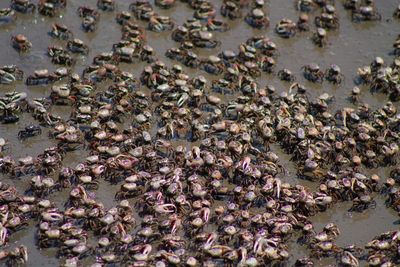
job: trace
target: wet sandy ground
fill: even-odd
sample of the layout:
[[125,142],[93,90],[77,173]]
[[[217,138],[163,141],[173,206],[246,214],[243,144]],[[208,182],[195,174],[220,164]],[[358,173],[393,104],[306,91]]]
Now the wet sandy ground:
[[[357,68],[369,64],[377,55],[387,60],[393,60],[389,54],[393,42],[397,36],[400,22],[392,19],[392,13],[398,2],[391,0],[377,1],[377,6],[383,17],[382,22],[353,24],[350,20],[350,14],[345,11],[339,1],[335,1],[341,24],[340,29],[329,34],[329,45],[324,48],[315,48],[310,39],[311,33],[301,33],[290,39],[283,39],[274,34],[273,27],[281,19],[286,17],[296,21],[299,13],[294,9],[294,0],[267,0],[267,11],[272,25],[266,30],[254,30],[240,19],[230,22],[231,31],[216,34],[217,39],[222,42],[222,46],[211,50],[194,50],[201,56],[215,54],[225,49],[237,50],[239,44],[254,35],[267,34],[277,45],[281,54],[277,60],[277,69],[288,68],[297,76],[296,80],[310,88],[311,95],[319,95],[326,92],[335,96],[335,101],[331,109],[352,105],[346,99],[353,86]],[[98,30],[93,33],[85,33],[80,28],[80,21],[77,17],[76,10],[83,3],[95,7],[97,0],[69,0],[67,9],[57,18],[49,18],[38,15],[19,15],[15,24],[0,27],[0,40],[1,44],[0,65],[15,64],[25,72],[25,77],[36,69],[47,68],[51,71],[56,68],[46,55],[47,47],[52,44],[65,44],[51,38],[47,33],[54,22],[63,22],[73,31],[75,36],[88,44],[91,49],[88,56],[77,57],[77,63],[74,67],[74,71],[80,74],[85,66],[89,65],[96,54],[109,50],[121,37],[119,26],[115,21],[115,13],[106,13],[102,12]],[[351,203],[339,203],[333,208],[312,218],[318,232],[327,222],[333,222],[338,225],[342,233],[337,241],[338,245],[356,244],[362,246],[376,235],[386,231],[397,229],[398,215],[385,207],[383,199],[377,197],[377,208],[361,213],[348,213]],[[0,136],[11,141],[11,154],[16,158],[29,155],[35,156],[53,144],[47,137],[47,129],[42,134],[22,142],[17,139],[17,133],[26,125],[35,121],[25,113],[18,123],[11,125],[0,125]],[[58,266],[59,260],[55,258],[55,250],[51,249],[39,250],[35,245],[35,223],[11,236],[10,246],[21,244],[28,246],[30,259],[28,266]],[[345,82],[338,87],[325,83],[318,85],[307,82],[301,75],[301,67],[312,62],[317,63],[324,69],[333,63],[339,65],[345,75]],[[148,44],[154,48],[159,58],[169,65],[176,63],[164,57],[165,50],[179,45],[170,39],[170,32],[160,33],[147,32]],[[29,93],[27,97],[47,97],[51,86],[27,87],[21,82],[11,86],[0,86],[0,94],[15,90]],[[288,168],[289,174],[280,178],[284,181],[303,184],[315,189],[315,184],[297,179],[293,163],[289,162],[289,158],[277,145],[271,149],[280,156],[280,160]],[[176,25],[180,25],[194,13],[186,4],[178,2],[177,6],[168,11],[155,8],[158,13],[171,16]],[[10,36],[19,33],[24,34],[34,45],[29,53],[21,55],[10,46]],[[117,187],[102,181],[96,196],[109,208],[115,204],[114,197]],[[372,94],[362,86],[362,99],[374,108],[382,105],[387,99],[386,95]],[[258,82],[262,85],[270,84],[275,86],[278,91],[288,90],[288,84],[278,80],[272,75],[263,74]],[[15,185],[23,193],[28,187],[29,177],[23,177],[19,180],[2,177],[1,181]],[[64,161],[65,166],[75,166],[82,158],[82,151],[70,152]],[[293,243],[290,250],[293,254],[289,266],[295,259],[307,254],[305,249]],[[120,67],[139,76],[144,64],[121,64]],[[68,189],[49,197],[62,206],[70,189]],[[69,117],[70,107],[56,107],[51,111],[65,118]],[[127,10],[131,1],[119,0],[117,11]],[[380,174],[384,181],[388,174],[389,169],[377,169],[368,172]],[[215,76],[207,76],[204,72],[183,68],[192,75],[200,74],[215,80]],[[333,260],[317,261],[317,265],[335,264]],[[0,7],[8,7],[8,1],[1,0]],[[215,1],[218,8],[222,1]]]

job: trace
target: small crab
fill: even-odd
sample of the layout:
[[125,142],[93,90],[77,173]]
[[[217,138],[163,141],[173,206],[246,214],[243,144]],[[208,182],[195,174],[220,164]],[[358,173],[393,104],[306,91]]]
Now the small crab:
[[326,80],[335,84],[339,84],[343,81],[344,77],[344,76],[341,72],[341,70],[339,66],[335,64],[332,64],[325,72],[325,78]]
[[17,34],[19,35],[16,35],[11,38],[12,44],[13,47],[17,50],[21,52],[26,52],[32,47],[32,43],[23,35],[21,34]]
[[75,39],[68,41],[67,46],[68,50],[72,52],[73,53],[86,54],[84,55],[88,54],[89,50],[89,48],[82,40],[75,38]]
[[311,63],[311,64],[303,66],[304,76],[307,80],[313,82],[317,82],[322,83],[324,78],[324,73],[317,64],[313,63]]
[[327,33],[325,29],[321,28],[317,28],[317,30],[314,34],[312,38],[314,44],[320,47],[322,47],[326,46],[327,42]]
[[98,0],[97,3],[97,7],[102,10],[105,11],[109,11],[111,12],[115,10],[115,7],[116,5],[114,0]]
[[281,19],[283,20],[279,21],[275,28],[275,32],[280,36],[284,38],[289,38],[295,36],[297,31],[297,25],[292,20],[288,19]]
[[352,11],[352,20],[353,22],[372,21],[377,21],[382,19],[382,18],[381,14],[378,11],[377,12],[373,6],[368,5],[366,6],[362,6]]
[[283,81],[293,82],[295,79],[295,77],[289,69],[284,68],[284,69],[278,71],[277,76],[278,74],[279,79],[281,79]]
[[25,127],[24,130],[19,131],[18,134],[18,138],[22,140],[24,139],[38,135],[39,135],[42,133],[41,128],[40,126],[34,125],[29,125]]
[[348,210],[351,212],[362,212],[367,209],[376,207],[376,201],[372,199],[372,198],[370,195],[366,194],[358,197],[353,200],[353,206]]

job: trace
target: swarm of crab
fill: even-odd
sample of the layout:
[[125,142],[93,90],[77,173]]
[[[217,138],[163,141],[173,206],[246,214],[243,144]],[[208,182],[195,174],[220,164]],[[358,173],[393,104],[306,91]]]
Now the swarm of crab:
[[[47,97],[31,98],[24,92],[5,93],[0,96],[0,122],[14,124],[26,113],[31,115],[37,124],[24,125],[17,134],[20,142],[47,133],[54,144],[35,157],[13,158],[8,140],[0,138],[0,173],[14,179],[29,178],[29,186],[22,191],[10,184],[0,182],[0,260],[12,266],[27,263],[29,252],[25,246],[9,248],[13,235],[31,223],[35,223],[36,245],[42,249],[55,248],[62,266],[79,266],[88,262],[93,266],[273,266],[286,264],[291,256],[289,241],[294,240],[306,249],[309,255],[296,260],[295,266],[313,266],[316,261],[325,257],[334,258],[339,266],[359,266],[362,259],[372,266],[394,266],[400,263],[400,231],[392,231],[377,236],[363,247],[337,245],[340,229],[330,222],[318,233],[310,218],[342,202],[352,201],[350,212],[367,212],[377,206],[375,199],[378,195],[386,199],[387,207],[400,213],[400,169],[398,165],[400,153],[400,115],[394,103],[400,96],[399,74],[400,66],[398,59],[387,65],[379,56],[369,65],[358,70],[357,82],[389,95],[390,99],[375,110],[359,98],[360,88],[353,89],[348,99],[355,105],[331,111],[335,97],[326,93],[314,98],[289,69],[274,70],[280,51],[272,39],[264,35],[254,36],[238,45],[237,51],[225,50],[205,58],[197,55],[194,50],[219,48],[218,33],[230,30],[225,20],[243,19],[252,28],[266,28],[270,23],[264,1],[224,0],[219,11],[224,19],[218,19],[214,1],[185,0],[195,13],[182,25],[175,25],[172,18],[158,14],[157,9],[170,9],[179,3],[174,0],[156,0],[154,7],[148,0],[134,0],[127,11],[116,12],[119,3],[113,0],[99,0],[96,7],[80,6],[77,11],[84,32],[96,31],[102,12],[115,12],[122,37],[106,52],[96,55],[80,75],[70,69],[76,64],[75,55],[88,55],[90,48],[62,23],[53,23],[49,35],[63,42],[64,46],[49,45],[47,53],[55,67],[53,71],[39,69],[29,75],[13,64],[0,67],[0,83],[8,85],[24,80],[27,86],[49,86]],[[285,18],[276,23],[275,34],[283,38],[297,38],[297,33],[310,31],[308,12],[316,11],[315,32],[310,35],[312,42],[321,47],[327,45],[327,33],[340,27],[339,16],[331,0],[297,0],[295,6],[301,13],[298,22]],[[0,11],[0,19],[14,24],[16,13],[38,12],[44,16],[55,16],[67,6],[67,0],[41,0],[37,6],[28,0],[11,0],[10,9]],[[170,66],[157,58],[157,52],[147,44],[146,31],[168,32],[179,47],[167,49],[166,56],[174,62],[215,75],[213,80],[187,73],[181,65]],[[341,85],[345,78],[339,66],[332,64],[322,69],[317,63],[307,63],[302,69],[305,80],[315,83]],[[343,1],[354,22],[381,20],[381,16],[373,1],[350,1]],[[118,205],[108,208],[95,197],[101,182],[119,186],[115,195]],[[288,86],[279,94],[272,85],[260,86],[257,79],[262,75],[275,75]],[[291,158],[298,172],[289,174],[279,157],[271,148],[279,145]],[[28,53],[33,44],[23,35],[12,36],[11,45],[21,53]],[[72,168],[63,165],[64,157],[75,151],[86,151],[88,155]],[[71,106],[68,121],[54,114],[50,108],[59,105]],[[317,183],[316,189],[284,181],[290,175]],[[147,65],[139,72],[133,73],[121,70],[119,63],[135,64],[141,62]],[[364,170],[385,166],[392,170],[386,180]],[[50,200],[52,195],[65,190],[69,192],[62,209]],[[400,48],[396,41],[393,54],[398,55]],[[232,96],[227,103],[220,94]],[[177,145],[176,141],[185,141],[189,146]]]

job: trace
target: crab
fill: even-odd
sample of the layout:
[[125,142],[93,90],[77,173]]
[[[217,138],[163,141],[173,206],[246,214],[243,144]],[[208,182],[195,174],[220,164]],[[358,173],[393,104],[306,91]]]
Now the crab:
[[360,1],[358,0],[345,0],[343,3],[343,7],[347,10],[354,10],[358,9],[358,5]]
[[208,31],[213,31],[224,32],[229,30],[229,25],[223,21],[215,18],[213,18],[207,20],[206,27]]
[[57,10],[54,4],[52,3],[47,2],[45,1],[41,1],[43,2],[39,2],[38,7],[38,11],[41,15],[50,17],[54,17],[57,13]]
[[339,66],[335,64],[332,64],[325,72],[325,78],[326,80],[335,84],[339,84],[343,81],[344,77],[344,76],[341,72],[341,70]]
[[224,71],[225,67],[223,63],[222,62],[221,58],[220,58],[216,56],[209,56],[207,60],[205,60],[202,64],[202,68],[207,72],[211,74],[216,74],[216,75],[220,74]]
[[68,50],[72,52],[73,53],[85,54],[86,56],[89,52],[89,48],[88,45],[84,44],[82,40],[75,38],[75,39],[68,41],[67,46]]
[[135,197],[141,194],[143,189],[141,186],[137,185],[137,183],[127,181],[121,185],[120,190],[116,192],[115,197],[116,200],[119,200],[131,198]]
[[178,42],[182,42],[188,39],[189,35],[189,31],[186,27],[179,25],[176,29],[172,31],[171,36],[174,41]]
[[13,250],[9,251],[2,250],[0,253],[0,260],[4,260],[6,261],[6,265],[13,266],[17,266],[26,264],[28,261],[28,249],[23,245],[16,247]]
[[242,16],[240,8],[234,1],[223,1],[225,2],[221,5],[220,12],[222,16],[227,17],[232,20],[239,18]]
[[67,40],[72,38],[73,36],[73,34],[71,30],[69,30],[67,26],[63,24],[58,23],[54,23],[52,26],[52,28],[49,34],[53,37],[56,38],[63,40]]
[[292,20],[288,19],[281,19],[283,20],[279,21],[275,28],[275,32],[280,36],[284,38],[289,38],[295,36],[297,31],[297,25]]
[[308,80],[312,82],[317,82],[322,83],[324,78],[324,73],[317,64],[313,63],[311,63],[311,64],[303,66],[302,68],[304,72],[304,77]]
[[[126,11],[122,11],[116,15],[116,19],[117,23],[124,26],[129,25],[129,23],[132,17],[132,14],[130,12]],[[125,31],[126,31],[127,27],[126,27],[122,30]]]
[[266,56],[262,56],[259,62],[259,63],[261,70],[267,73],[272,73],[274,68],[276,64],[274,58]]
[[186,51],[183,55],[183,59],[180,61],[186,66],[192,68],[196,68],[200,66],[201,62],[199,59],[197,54],[191,51]]
[[316,46],[322,47],[326,46],[327,42],[327,34],[325,29],[321,28],[317,28],[317,30],[313,35],[312,40]]
[[311,12],[317,8],[319,6],[312,0],[297,0],[296,8],[300,11],[303,12],[307,12],[307,13]]
[[27,0],[12,0],[11,3],[10,7],[16,11],[22,13],[32,13],[35,11],[36,7],[31,1]]
[[366,194],[367,195],[362,195],[354,199],[353,200],[353,206],[348,210],[351,212],[362,212],[367,209],[372,208],[372,209],[376,207],[376,201],[371,198],[371,196]]
[[218,93],[227,94],[232,94],[233,91],[234,93],[234,86],[228,81],[224,79],[219,79],[213,81],[211,86],[212,90]]
[[139,54],[139,57],[141,61],[144,61],[148,63],[151,63],[155,61],[154,54],[154,50],[151,46],[147,45],[144,45],[141,50]]
[[76,97],[75,96],[71,96],[71,90],[69,85],[67,84],[63,84],[59,85],[54,85],[51,90],[50,98],[53,104],[65,104],[68,102],[64,102],[67,100],[71,100],[73,103],[76,99],[75,100]]
[[54,5],[55,8],[58,9],[66,8],[67,4],[67,0],[40,0],[39,3],[39,4],[44,3],[49,3],[53,5]]
[[301,14],[300,15],[297,24],[297,29],[300,31],[309,31],[310,29],[309,20],[309,16],[307,14],[303,13]]
[[256,8],[250,11],[250,12],[245,18],[246,23],[255,28],[261,29],[260,28],[268,27],[269,23],[269,19],[268,18],[261,9]]
[[17,18],[16,14],[14,10],[10,8],[1,8],[0,11],[0,25],[8,24],[14,22]]
[[56,46],[49,46],[48,49],[48,54],[51,58],[53,64],[57,64],[61,65],[70,66],[74,64],[75,62],[74,58],[64,49],[62,47]]
[[213,35],[211,32],[205,31],[194,31],[190,33],[190,37],[193,43],[196,47],[203,48],[214,48],[221,44],[220,43],[220,42],[216,40],[213,40]]
[[116,65],[118,64],[120,60],[119,56],[114,53],[110,52],[102,52],[94,57],[93,60],[93,64],[100,66],[105,64],[109,64]]
[[19,81],[23,79],[24,72],[14,65],[7,65],[0,68],[0,84],[10,84],[16,81]]
[[203,21],[210,19],[215,18],[216,14],[216,10],[210,2],[203,2],[196,8],[193,17],[200,20],[205,20]]
[[115,10],[115,7],[116,5],[114,0],[98,0],[97,3],[97,7],[102,10],[111,12]]
[[296,79],[295,77],[290,70],[285,68],[286,69],[279,70],[277,74],[279,78],[280,79],[284,81],[292,82]]
[[153,15],[155,16],[151,16],[149,21],[148,28],[150,30],[155,32],[159,32],[172,30],[174,26],[174,22],[168,17],[167,16]]
[[124,46],[120,47],[115,49],[115,54],[118,56],[119,60],[119,61],[123,62],[132,63],[137,56],[137,50],[135,45],[133,43],[132,45]]
[[393,17],[397,19],[400,19],[400,5],[398,5],[393,14]]
[[83,17],[82,23],[82,27],[84,31],[88,32],[92,32],[96,30],[97,28],[98,21],[100,17],[100,15],[97,11],[92,8],[86,6],[82,6],[78,8],[78,14],[82,19]]
[[156,13],[153,9],[153,8],[150,3],[148,6],[144,6],[139,8],[135,11],[133,11],[137,18],[144,21],[149,21],[152,16],[156,15]]
[[375,7],[367,5],[369,6],[362,6],[357,9],[353,10],[352,11],[352,20],[353,22],[372,21],[377,21],[382,19],[382,17],[380,13],[373,8]]
[[175,0],[155,0],[155,5],[164,9],[168,9],[172,8],[175,4]]
[[20,139],[24,139],[35,136],[40,135],[42,131],[41,132],[41,127],[36,125],[29,125],[25,127],[24,130],[19,131],[18,134],[18,138]]
[[32,43],[23,35],[21,34],[17,34],[19,35],[12,36],[11,40],[12,42],[12,46],[17,50],[21,52],[26,52],[32,47]]
[[339,19],[336,13],[336,9],[331,5],[326,5],[323,10],[324,10],[322,14],[320,16],[316,16],[315,18],[315,22],[316,26],[322,28],[330,30],[334,30],[339,28],[340,24]]
[[40,70],[35,70],[33,75],[28,76],[26,80],[26,84],[29,85],[39,85],[52,83],[62,78],[63,76],[58,73],[48,73],[50,72],[46,69],[42,69]]

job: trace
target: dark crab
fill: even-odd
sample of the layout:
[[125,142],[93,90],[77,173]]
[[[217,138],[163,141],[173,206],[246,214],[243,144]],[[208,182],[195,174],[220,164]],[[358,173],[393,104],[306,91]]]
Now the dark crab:
[[139,59],[148,63],[151,63],[155,61],[154,53],[154,49],[150,46],[148,45],[144,45],[139,53]]
[[358,9],[360,1],[361,0],[345,0],[343,3],[344,8],[347,10],[354,10]]
[[116,7],[115,0],[98,0],[97,3],[97,7],[102,10],[111,12],[115,10],[115,5]]
[[29,125],[25,127],[24,130],[19,131],[18,134],[18,138],[23,140],[24,139],[38,135],[40,135],[42,131],[41,132],[41,127],[36,125]]
[[268,27],[269,23],[269,19],[268,18],[261,9],[256,8],[256,9],[251,10],[250,12],[245,18],[246,23],[255,28],[259,28]]
[[27,77],[26,82],[27,85],[37,85],[48,84],[56,81],[60,79],[62,77],[54,73],[48,73],[50,72],[46,69],[41,69],[43,70],[38,70],[34,71],[34,74]]
[[67,0],[40,0],[39,3],[39,4],[44,3],[48,3],[54,5],[55,8],[58,9],[66,8],[67,4]]
[[202,68],[207,72],[211,74],[216,74],[216,75],[220,74],[224,71],[225,67],[223,63],[222,62],[221,58],[220,58],[216,56],[209,56],[209,58],[202,63]]
[[223,1],[225,2],[221,5],[220,12],[222,16],[227,17],[232,20],[235,19],[239,18],[242,16],[240,8],[234,1]]
[[27,0],[12,0],[11,3],[10,7],[18,12],[23,13],[32,13],[35,11],[36,7],[31,1]]
[[187,51],[183,58],[182,63],[186,66],[190,67],[191,68],[197,68],[201,63],[201,62],[198,58],[197,54],[191,51]]
[[312,40],[316,46],[317,45],[319,47],[323,47],[327,45],[327,34],[325,29],[321,28],[317,28],[317,30],[313,35]]
[[201,20],[205,20],[203,21],[210,19],[215,18],[216,14],[216,10],[212,4],[208,2],[202,2],[199,7],[195,9],[194,15],[194,18]]
[[274,68],[276,65],[276,60],[275,62],[274,58],[266,56],[262,56],[260,61],[259,63],[261,70],[267,73],[272,73]]
[[308,13],[314,11],[319,6],[312,0],[297,0],[296,7],[299,11],[303,12],[307,12]]
[[116,15],[116,20],[118,24],[125,26],[124,31],[126,31],[126,30],[131,27],[128,26],[132,17],[132,14],[130,12],[126,11],[122,11]]
[[63,48],[59,46],[49,46],[48,49],[48,54],[51,58],[53,64],[63,65],[66,66],[70,66],[74,64],[75,64],[75,60],[68,52],[68,51]]
[[303,70],[303,74],[306,79],[312,82],[317,82],[322,83],[324,78],[324,73],[316,63],[311,63],[311,64],[303,66],[302,68]]
[[155,5],[165,9],[169,9],[173,7],[175,4],[175,0],[155,0]]
[[351,212],[362,212],[367,209],[376,207],[376,201],[372,199],[373,198],[369,195],[362,195],[358,197],[357,196],[354,200],[353,198],[353,206],[348,210]]
[[303,13],[301,14],[300,15],[297,23],[297,27],[299,31],[309,31],[310,29],[309,20],[309,16],[307,14]]
[[382,19],[382,17],[380,13],[372,6],[366,5],[368,6],[362,6],[357,9],[353,10],[352,11],[352,20],[353,22],[372,21],[377,21]]
[[325,72],[325,78],[326,80],[335,84],[339,84],[343,82],[344,76],[341,72],[341,70],[339,66],[335,64],[332,64]]
[[292,82],[296,79],[295,77],[290,70],[285,68],[286,69],[279,70],[277,74],[279,79],[284,80],[282,81]]
[[22,245],[10,250],[3,250],[0,254],[0,260],[5,261],[5,264],[11,266],[25,265],[28,261],[28,249],[23,245]]
[[10,8],[1,8],[0,11],[0,25],[8,24],[14,22],[17,18],[16,14],[14,10]]
[[335,7],[331,5],[326,5],[323,10],[322,14],[320,16],[316,16],[315,18],[315,22],[316,26],[322,28],[330,30],[334,30],[339,28],[340,24],[338,16],[337,16]]
[[69,30],[67,26],[63,24],[58,23],[54,23],[52,26],[52,28],[49,34],[53,37],[56,38],[63,40],[67,40],[72,38],[73,36],[73,34],[71,30]]
[[214,18],[207,20],[206,26],[208,31],[212,31],[225,32],[229,30],[229,25],[225,22],[222,20]]
[[213,35],[211,32],[205,31],[195,31],[190,34],[190,37],[193,43],[196,47],[203,48],[214,48],[221,44],[220,43],[220,42],[216,40],[213,40]]
[[119,59],[119,61],[123,62],[130,63],[134,62],[135,58],[139,57],[138,56],[138,54],[137,49],[135,45],[131,45],[127,46],[123,46],[115,49],[115,55],[117,55]]
[[82,6],[78,8],[78,14],[82,19],[82,29],[87,32],[92,32],[96,30],[97,29],[97,25],[100,17],[100,15],[97,11],[92,8],[86,6]]
[[284,38],[289,38],[295,36],[295,35],[297,31],[297,25],[292,20],[288,19],[281,19],[275,27],[275,32],[280,36]]
[[155,16],[151,16],[149,21],[148,28],[150,30],[155,32],[159,32],[172,30],[174,26],[174,22],[168,17],[167,16],[153,15]]
[[89,48],[88,45],[85,44],[82,40],[78,39],[75,38],[75,39],[68,41],[67,46],[68,50],[72,52],[73,53],[85,54],[86,56],[89,52]]
[[110,52],[102,52],[94,57],[93,60],[93,64],[97,65],[101,66],[99,65],[109,64],[116,65],[118,64],[120,60],[118,56],[114,53]]
[[393,17],[397,19],[400,19],[400,5],[398,5],[395,10],[393,14]]
[[188,39],[189,35],[189,31],[186,27],[179,25],[176,29],[172,31],[171,36],[174,41],[178,42],[182,42]]
[[57,16],[56,15],[58,11],[58,10],[53,3],[48,2],[44,1],[38,4],[38,11],[41,15],[51,17]]

